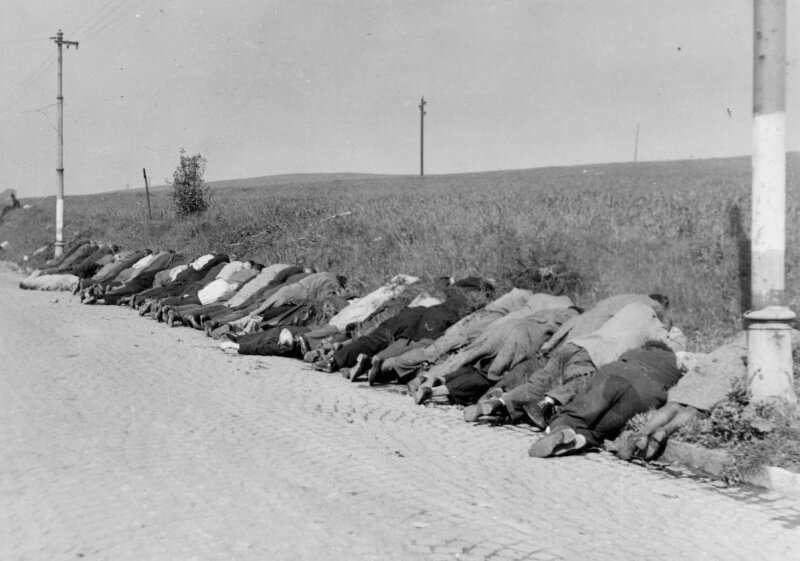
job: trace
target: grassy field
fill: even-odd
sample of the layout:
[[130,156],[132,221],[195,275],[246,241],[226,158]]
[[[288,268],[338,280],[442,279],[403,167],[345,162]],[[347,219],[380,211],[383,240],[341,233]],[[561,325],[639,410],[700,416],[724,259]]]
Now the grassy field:
[[[310,175],[214,182],[210,210],[200,217],[179,222],[170,211],[170,191],[158,190],[152,195],[153,220],[149,220],[143,190],[69,197],[65,201],[66,239],[88,230],[95,238],[128,247],[169,248],[193,255],[214,249],[269,262],[299,263],[345,275],[356,289],[369,290],[399,272],[419,275],[428,283],[440,275],[462,276],[476,274],[494,279],[500,291],[514,286],[563,288],[583,307],[614,293],[657,291],[671,296],[673,320],[689,335],[693,349],[702,350],[741,327],[741,312],[747,308],[751,171],[749,158],[603,165],[421,177],[411,176]],[[21,202],[34,208],[9,214],[0,228],[0,239],[11,242],[3,258],[19,261],[53,239],[54,198],[26,199],[24,186],[18,186]],[[800,157],[793,153],[788,160],[787,283],[789,304],[798,311],[800,299],[795,280],[800,263],[797,183]],[[537,275],[542,267],[555,268],[555,276]]]

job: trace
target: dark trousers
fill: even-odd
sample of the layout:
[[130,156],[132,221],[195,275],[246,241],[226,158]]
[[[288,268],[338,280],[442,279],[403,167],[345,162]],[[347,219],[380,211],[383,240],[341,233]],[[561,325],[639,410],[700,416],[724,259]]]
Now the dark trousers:
[[197,292],[184,293],[186,294],[161,299],[158,303],[162,306],[174,306],[197,305],[201,304],[197,296]]
[[448,390],[448,394],[452,402],[463,405],[469,405],[476,402],[482,396],[494,386],[495,382],[490,380],[488,377],[472,365],[466,365],[449,374],[445,375],[444,380],[444,384]]
[[373,356],[380,352],[392,343],[394,339],[392,330],[387,327],[378,326],[371,332],[354,340],[350,343],[345,345],[333,354],[335,361],[340,368],[351,367],[356,364],[358,355],[362,353]]
[[596,370],[587,351],[571,343],[567,343],[552,354],[543,367],[533,372],[526,381],[507,392],[502,397],[513,422],[522,421],[527,417],[535,419],[539,416],[537,404],[547,396],[553,397],[558,403],[566,403],[585,385]]
[[157,271],[143,273],[126,283],[103,296],[104,303],[108,305],[116,305],[121,298],[135,295],[142,291],[147,289],[152,286]]
[[230,310],[230,308],[226,308],[225,306],[217,304],[199,305],[187,304],[187,305],[176,307],[174,309],[179,317],[188,321],[193,317],[195,321],[199,323],[201,316],[221,310]]
[[280,332],[284,329],[288,329],[294,335],[304,332],[307,328],[301,327],[273,327],[261,332],[246,334],[239,337],[237,341],[239,345],[238,353],[246,355],[281,356],[299,358],[299,350],[292,344],[286,345],[282,345],[279,341]]
[[564,406],[550,424],[551,429],[563,426],[570,427],[587,438],[587,443],[593,446],[600,446],[605,439],[612,439],[616,437],[628,421],[637,414],[651,409],[660,407],[666,402],[667,394],[663,381],[656,381],[639,370],[633,369],[625,372],[609,373],[602,370],[592,378],[591,383]]

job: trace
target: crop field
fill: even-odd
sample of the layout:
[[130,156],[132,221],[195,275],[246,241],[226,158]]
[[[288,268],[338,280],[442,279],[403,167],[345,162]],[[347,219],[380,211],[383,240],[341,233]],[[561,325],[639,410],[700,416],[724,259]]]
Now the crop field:
[[[354,288],[366,292],[399,272],[421,276],[428,285],[437,277],[479,275],[493,279],[501,292],[514,286],[565,290],[582,307],[611,294],[634,292],[660,292],[671,297],[671,318],[687,333],[693,349],[703,350],[741,327],[741,312],[749,307],[750,159],[733,159],[584,166],[437,176],[361,176],[353,174],[213,183],[210,209],[202,216],[178,221],[170,211],[170,191],[161,189],[152,195],[153,219],[148,221],[146,198],[142,190],[66,197],[65,217],[67,241],[84,230],[99,240],[118,243],[122,247],[170,248],[191,255],[214,250],[268,262],[299,263],[345,275]],[[19,259],[53,239],[54,198],[24,199],[24,186],[19,187],[21,202],[34,205],[33,209],[9,214],[0,228],[0,239],[12,242],[4,258]],[[797,192],[800,157],[790,154],[787,184],[787,289],[790,307],[799,311],[800,297],[796,282],[800,263],[800,197]]]

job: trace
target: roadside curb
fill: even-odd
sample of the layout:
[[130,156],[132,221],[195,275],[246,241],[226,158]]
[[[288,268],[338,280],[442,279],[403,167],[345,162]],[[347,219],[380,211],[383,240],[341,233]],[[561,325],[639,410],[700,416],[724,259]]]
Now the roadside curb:
[[[726,465],[732,461],[730,455],[722,450],[707,449],[697,445],[676,441],[669,441],[662,458],[664,461],[683,464],[715,477],[720,477]],[[800,498],[800,474],[782,468],[767,466],[757,472],[743,476],[742,482],[773,491],[795,498]]]

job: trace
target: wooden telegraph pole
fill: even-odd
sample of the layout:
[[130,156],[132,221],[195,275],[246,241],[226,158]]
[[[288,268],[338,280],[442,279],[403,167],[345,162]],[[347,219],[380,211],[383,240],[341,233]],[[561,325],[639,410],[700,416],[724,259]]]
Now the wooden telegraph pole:
[[148,215],[150,220],[152,220],[151,204],[150,200],[148,180],[146,173],[146,169],[144,167],[143,169],[143,173],[146,192],[147,203],[148,207]]
[[424,95],[421,99],[421,102],[419,106],[420,112],[420,176],[424,176],[424,116],[426,115],[425,106],[427,103],[424,99]]
[[57,175],[58,186],[56,204],[56,238],[54,255],[59,258],[63,253],[64,242],[63,235],[63,213],[64,179],[63,144],[63,108],[62,45],[73,46],[77,49],[79,44],[78,42],[63,40],[63,31],[59,29],[55,37],[50,37],[57,44],[58,54],[58,88],[57,99],[58,115],[57,132],[58,138]]

